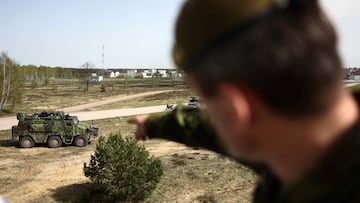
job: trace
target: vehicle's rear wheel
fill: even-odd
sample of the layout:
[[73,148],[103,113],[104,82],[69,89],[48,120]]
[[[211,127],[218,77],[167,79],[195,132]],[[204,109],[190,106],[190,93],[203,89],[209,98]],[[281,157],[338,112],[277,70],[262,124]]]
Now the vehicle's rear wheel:
[[20,141],[19,139],[19,144],[21,148],[30,148],[34,147],[35,144],[32,138],[28,136],[21,136]]
[[48,147],[53,148],[57,148],[62,146],[62,141],[60,137],[58,136],[50,136],[48,139],[47,143]]
[[87,137],[83,135],[78,135],[80,136],[76,136],[74,142],[75,146],[81,147],[85,147],[89,142],[88,138]]

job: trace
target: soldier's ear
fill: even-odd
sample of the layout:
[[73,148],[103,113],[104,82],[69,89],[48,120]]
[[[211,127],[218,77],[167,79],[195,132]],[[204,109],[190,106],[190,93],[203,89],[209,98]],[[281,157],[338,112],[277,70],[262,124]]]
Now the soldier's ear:
[[230,120],[233,120],[236,125],[236,129],[243,131],[247,131],[250,127],[251,129],[252,122],[254,115],[254,110],[252,104],[253,99],[246,89],[233,84],[229,84],[225,83],[227,84],[222,84],[216,89],[218,98],[222,104],[223,108],[224,108],[228,115]]

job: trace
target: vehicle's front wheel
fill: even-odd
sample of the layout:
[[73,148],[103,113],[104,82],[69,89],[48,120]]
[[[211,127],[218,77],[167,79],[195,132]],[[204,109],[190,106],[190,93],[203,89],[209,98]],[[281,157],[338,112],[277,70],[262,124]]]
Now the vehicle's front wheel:
[[74,142],[75,146],[81,147],[85,147],[89,142],[89,140],[83,135],[78,135],[80,136],[76,136]]
[[32,138],[28,136],[22,136],[19,141],[19,144],[21,148],[30,148],[34,147],[35,144]]
[[62,146],[62,141],[60,137],[58,136],[51,136],[50,138],[49,136],[47,143],[48,147],[53,148],[57,148]]

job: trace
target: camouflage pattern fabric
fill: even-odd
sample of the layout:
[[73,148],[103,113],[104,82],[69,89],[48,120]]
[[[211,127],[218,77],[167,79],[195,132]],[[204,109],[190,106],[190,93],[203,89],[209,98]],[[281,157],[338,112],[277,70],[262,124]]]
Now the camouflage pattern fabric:
[[161,138],[181,143],[193,147],[202,147],[219,153],[226,154],[225,147],[224,149],[217,137],[215,132],[207,120],[202,114],[199,108],[190,108],[186,106],[180,106],[182,105],[176,107],[173,111],[165,113],[156,114],[149,117],[145,125],[145,130],[149,138]]
[[332,147],[328,153],[317,165],[317,166],[296,183],[289,185],[282,184],[270,171],[265,171],[260,175],[261,177],[254,195],[254,203],[262,203],[266,202],[271,203],[356,203],[360,202],[360,192],[358,187],[360,182],[360,159],[357,157],[360,152],[360,121],[358,121],[352,128],[348,130],[340,140]]
[[[247,165],[256,170],[260,177],[256,190],[254,192],[253,202],[256,203],[360,203],[360,190],[358,187],[360,183],[360,120],[351,128],[344,135],[332,148],[327,155],[320,161],[316,167],[296,183],[289,185],[284,184],[265,167],[261,167],[248,164]],[[214,130],[199,109],[189,109],[184,107],[180,107],[171,112],[150,116],[145,125],[146,132],[150,138],[161,138],[185,144],[194,147],[202,147],[223,154],[228,155],[218,139]],[[243,163],[240,159],[236,161]]]

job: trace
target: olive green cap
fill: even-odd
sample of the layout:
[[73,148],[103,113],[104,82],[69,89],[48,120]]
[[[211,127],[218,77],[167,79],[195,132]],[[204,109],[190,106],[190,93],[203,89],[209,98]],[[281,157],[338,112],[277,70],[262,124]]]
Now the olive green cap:
[[195,55],[210,44],[215,40],[243,23],[245,23],[251,19],[264,13],[276,7],[283,7],[288,4],[288,0],[186,0],[178,17],[175,30],[175,44],[173,48],[173,59],[176,65],[180,68],[184,68]]

